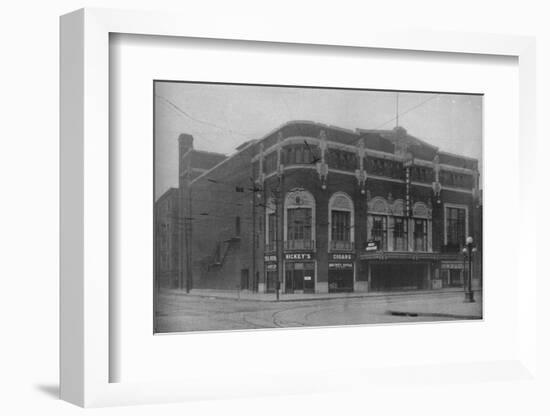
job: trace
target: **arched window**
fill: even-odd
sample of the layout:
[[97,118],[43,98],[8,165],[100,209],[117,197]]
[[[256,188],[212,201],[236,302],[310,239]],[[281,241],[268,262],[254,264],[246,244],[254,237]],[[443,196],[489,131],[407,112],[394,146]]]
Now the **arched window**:
[[286,249],[307,250],[313,250],[315,247],[315,201],[313,195],[308,191],[301,189],[296,189],[289,192],[285,197],[284,214],[284,237]]
[[416,202],[413,206],[413,216],[415,217],[419,217],[428,218],[429,214],[429,210],[426,204],[425,204],[421,202]]
[[354,249],[354,209],[352,199],[345,192],[336,192],[331,197],[329,201],[329,232],[330,250],[344,250],[349,251]]
[[382,197],[375,197],[370,200],[368,204],[368,208],[369,212],[374,213],[387,214],[389,211],[387,200]]

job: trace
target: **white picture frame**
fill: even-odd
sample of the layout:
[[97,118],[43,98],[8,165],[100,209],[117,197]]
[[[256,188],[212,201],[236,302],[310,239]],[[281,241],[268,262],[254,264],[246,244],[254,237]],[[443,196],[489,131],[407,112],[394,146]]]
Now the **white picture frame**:
[[[182,401],[198,398],[250,396],[289,393],[334,391],[342,388],[341,380],[351,380],[364,386],[390,382],[395,376],[407,381],[407,369],[389,368],[369,369],[368,374],[360,369],[337,369],[323,375],[284,369],[279,373],[251,381],[235,380],[233,375],[221,374],[217,384],[206,378],[142,383],[110,382],[109,365],[117,358],[110,349],[110,288],[109,275],[111,266],[109,253],[110,219],[109,94],[109,37],[111,33],[271,42],[286,44],[329,45],[336,47],[374,48],[445,53],[503,55],[517,58],[519,67],[519,186],[519,212],[530,214],[520,216],[517,239],[521,241],[536,241],[536,216],[528,209],[534,202],[534,183],[529,180],[534,175],[536,110],[535,97],[535,42],[533,38],[507,35],[381,30],[349,26],[337,34],[327,34],[322,25],[309,25],[307,30],[285,27],[284,31],[278,22],[254,22],[243,17],[237,24],[219,18],[211,25],[176,14],[98,9],[82,9],[61,17],[61,225],[60,398],[83,407]],[[536,286],[537,274],[533,252],[521,245],[517,248],[523,283],[517,294],[518,343],[516,356],[495,362],[441,363],[438,369],[419,363],[414,376],[409,378],[409,384],[435,377],[479,383],[475,374],[482,372],[508,380],[522,380],[536,376]]]

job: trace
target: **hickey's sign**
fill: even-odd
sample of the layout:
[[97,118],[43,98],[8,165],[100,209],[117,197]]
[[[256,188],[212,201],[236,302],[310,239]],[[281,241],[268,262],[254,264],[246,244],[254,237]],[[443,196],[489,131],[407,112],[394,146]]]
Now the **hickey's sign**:
[[285,260],[312,260],[313,258],[313,254],[311,253],[285,253]]

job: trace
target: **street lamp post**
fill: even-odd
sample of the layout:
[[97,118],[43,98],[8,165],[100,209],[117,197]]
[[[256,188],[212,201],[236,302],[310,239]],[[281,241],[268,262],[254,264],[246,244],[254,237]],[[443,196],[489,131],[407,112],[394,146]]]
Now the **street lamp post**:
[[463,258],[463,266],[462,270],[463,276],[462,282],[463,286],[463,290],[466,291],[467,287],[467,274],[466,263],[468,256],[468,251],[466,247],[465,246],[462,250]]
[[472,288],[472,252],[474,251],[473,242],[473,238],[469,235],[466,240],[466,246],[468,257],[468,279],[467,288],[465,292],[465,302],[472,303],[470,302],[475,302],[474,295]]

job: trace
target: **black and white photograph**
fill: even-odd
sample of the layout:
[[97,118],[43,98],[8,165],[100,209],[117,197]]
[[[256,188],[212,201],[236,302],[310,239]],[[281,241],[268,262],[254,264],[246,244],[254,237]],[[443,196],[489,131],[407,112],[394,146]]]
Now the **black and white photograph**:
[[482,146],[483,142],[483,95],[448,91],[426,92],[301,86],[263,85],[157,80],[153,82],[154,134],[154,333],[169,333],[452,321],[483,320]]

